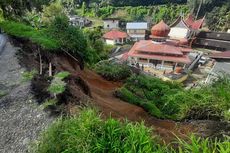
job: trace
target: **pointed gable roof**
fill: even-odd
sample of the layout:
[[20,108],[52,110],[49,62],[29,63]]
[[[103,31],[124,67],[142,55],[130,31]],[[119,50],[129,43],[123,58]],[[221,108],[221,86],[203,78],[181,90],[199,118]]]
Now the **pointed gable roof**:
[[189,27],[192,29],[197,30],[201,28],[202,28],[202,27],[205,17],[201,18],[203,19],[195,20],[193,15],[192,14],[188,14],[190,15],[185,19],[185,22],[188,26]]
[[[182,16],[179,16],[174,23],[170,25],[170,27],[174,27],[178,25],[179,24],[181,25],[179,26],[184,26],[182,27],[189,29],[189,27],[184,20]],[[181,23],[182,24],[180,24],[180,23]]]
[[178,26],[183,27],[189,29],[197,30],[201,28],[202,28],[202,26],[204,22],[205,17],[202,17],[204,18],[198,20],[194,20],[194,16],[190,14],[189,14],[187,18],[184,20],[185,19],[181,16],[179,16],[175,22],[171,25],[170,26],[170,27],[174,27]]

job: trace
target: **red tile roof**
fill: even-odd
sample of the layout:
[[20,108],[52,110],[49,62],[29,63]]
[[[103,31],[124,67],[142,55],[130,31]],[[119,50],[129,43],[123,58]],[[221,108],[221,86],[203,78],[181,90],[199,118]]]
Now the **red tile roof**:
[[[129,52],[128,55],[128,56],[135,57],[151,59],[169,61],[182,63],[186,63],[187,64],[191,62],[187,55],[183,54],[185,52],[191,52],[189,51],[191,50],[180,47],[177,47],[169,44],[166,42],[167,43],[158,44],[154,43],[150,40],[141,40],[143,41],[136,42]],[[147,53],[141,53],[141,51],[144,52],[149,52]]]
[[185,19],[185,23],[190,27],[188,28],[191,28],[195,30],[197,30],[201,28],[203,24],[204,20],[204,18],[198,20],[194,20],[193,14],[192,16],[191,14]]
[[213,54],[209,57],[216,59],[230,59],[230,51],[224,51],[226,52],[216,53]]
[[148,41],[143,40],[139,42],[137,48],[136,46],[136,50],[141,51],[156,53],[170,54],[175,55],[183,55],[183,54],[180,49],[181,48],[175,47],[177,46],[170,45],[166,42],[167,43],[157,43],[157,42],[155,43],[151,40],[146,40]]
[[128,34],[124,32],[122,32],[118,30],[112,30],[108,32],[103,35],[103,38],[108,39],[113,39],[111,40],[122,38],[127,38],[128,36]]

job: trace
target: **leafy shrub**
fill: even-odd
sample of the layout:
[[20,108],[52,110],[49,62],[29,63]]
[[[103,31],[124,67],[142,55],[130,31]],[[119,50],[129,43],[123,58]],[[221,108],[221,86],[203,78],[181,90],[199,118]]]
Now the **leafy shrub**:
[[48,91],[54,94],[59,94],[64,92],[65,90],[66,83],[59,78],[55,77],[52,81],[50,87],[49,85]]
[[66,83],[62,80],[71,74],[68,72],[63,71],[65,72],[60,72],[54,76],[54,78],[51,83],[48,89],[49,92],[53,94],[54,94],[55,98],[57,94],[60,94],[64,92],[66,88]]
[[131,75],[131,72],[128,66],[120,64],[113,63],[106,61],[102,61],[95,65],[95,71],[106,79],[108,80],[117,81],[125,79]]
[[57,73],[54,77],[57,77],[63,80],[63,79],[67,78],[70,74],[69,72],[65,71]]

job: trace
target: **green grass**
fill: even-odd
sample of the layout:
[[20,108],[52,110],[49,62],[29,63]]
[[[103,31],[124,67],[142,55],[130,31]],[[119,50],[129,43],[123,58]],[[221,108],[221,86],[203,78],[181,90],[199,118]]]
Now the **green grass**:
[[[142,123],[132,123],[127,121],[121,122],[117,120],[110,118],[103,121],[97,111],[90,109],[83,109],[78,116],[66,118],[61,118],[54,122],[47,130],[42,133],[37,141],[33,143],[31,148],[31,152],[38,153],[178,153],[176,152],[183,153],[225,153],[229,152],[230,146],[229,138],[224,139],[223,141],[198,138],[193,135],[187,139],[189,141],[185,141],[178,138],[172,144],[166,145],[163,143],[159,143],[161,139],[157,136],[154,136],[152,129],[148,128]],[[174,148],[170,146],[179,146]]]
[[113,63],[106,61],[102,61],[104,62],[100,62],[94,66],[94,69],[95,71],[106,79],[108,80],[115,81],[123,80],[130,76],[131,74],[131,72],[128,66],[126,65]]
[[53,106],[57,104],[57,99],[50,99],[46,100],[43,104],[42,102],[41,108],[44,109],[48,108],[49,106]]
[[230,106],[230,78],[228,77],[220,78],[220,80],[209,86],[204,86],[199,89],[184,90],[179,84],[172,83],[163,81],[159,79],[141,75],[137,76],[133,75],[126,81],[125,85],[116,92],[116,95],[123,100],[133,104],[138,105],[142,107],[146,110],[152,115],[161,118],[166,118],[170,119],[181,120],[186,118],[193,119],[208,119],[221,120],[230,121],[230,112],[229,114]]
[[40,45],[44,48],[47,49],[51,50],[58,49],[60,46],[58,42],[59,41],[55,39],[50,37],[47,33],[47,30],[45,29],[38,30],[32,27],[22,23],[11,21],[2,21],[1,23],[0,21],[0,26],[4,31],[5,32],[10,35],[22,38],[25,38],[31,40],[31,41]]
[[102,120],[96,111],[89,109],[83,111],[77,116],[72,118],[66,119],[60,119],[53,124],[48,130],[43,133],[38,142],[34,147],[36,153],[58,153],[62,152],[69,153],[87,153],[85,152],[93,153],[91,152],[99,153],[114,152],[118,153],[135,152],[155,152],[159,146],[154,142],[158,141],[151,137],[151,130],[144,126],[143,123],[130,123],[127,121],[123,123],[120,122],[111,118],[107,120]]
[[22,81],[24,82],[31,81],[34,77],[34,76],[38,74],[37,70],[34,70],[30,71],[24,71],[22,74]]

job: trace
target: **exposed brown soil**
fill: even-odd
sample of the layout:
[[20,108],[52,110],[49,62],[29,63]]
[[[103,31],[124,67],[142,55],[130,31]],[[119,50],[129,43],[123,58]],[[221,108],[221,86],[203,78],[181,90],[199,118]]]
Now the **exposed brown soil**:
[[127,119],[131,121],[145,121],[145,124],[153,128],[157,134],[159,134],[166,142],[170,142],[175,138],[174,134],[181,137],[184,137],[195,131],[195,127],[188,123],[177,123],[173,121],[156,119],[157,118],[152,117],[142,108],[128,103],[116,98],[113,94],[116,89],[122,86],[122,83],[118,82],[114,82],[108,81],[103,78],[94,72],[90,70],[86,69],[82,71],[75,66],[69,62],[70,59],[66,57],[56,57],[56,61],[63,61],[59,63],[59,70],[68,71],[72,73],[72,76],[79,77],[86,82],[89,88],[93,102],[99,108],[102,113],[104,117],[111,117],[116,118],[122,120]]

